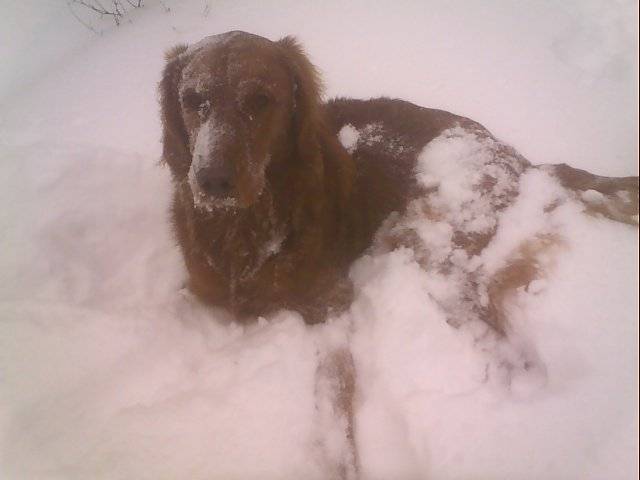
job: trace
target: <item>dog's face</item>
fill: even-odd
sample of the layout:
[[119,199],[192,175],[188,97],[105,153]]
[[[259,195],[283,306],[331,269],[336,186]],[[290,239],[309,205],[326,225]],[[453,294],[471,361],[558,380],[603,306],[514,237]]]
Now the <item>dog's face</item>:
[[209,210],[221,208],[247,208],[257,201],[265,186],[265,172],[272,159],[283,157],[291,146],[289,141],[294,105],[295,82],[280,48],[269,40],[240,32],[231,33],[210,37],[191,47],[183,53],[183,66],[175,84],[179,113],[184,126],[185,141],[190,163],[187,176],[196,206]]

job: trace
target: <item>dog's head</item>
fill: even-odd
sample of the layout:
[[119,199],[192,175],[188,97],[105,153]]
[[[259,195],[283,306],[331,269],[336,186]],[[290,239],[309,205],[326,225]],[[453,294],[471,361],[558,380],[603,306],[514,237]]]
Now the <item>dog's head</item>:
[[176,182],[189,181],[195,205],[209,210],[227,207],[247,208],[257,202],[265,186],[268,169],[286,167],[277,165],[297,152],[312,150],[317,146],[300,144],[300,139],[309,137],[308,132],[319,121],[320,87],[315,69],[306,58],[293,38],[287,37],[277,42],[243,32],[231,32],[209,37],[190,47],[179,46],[169,51],[160,89],[163,126],[164,160],[168,163]]

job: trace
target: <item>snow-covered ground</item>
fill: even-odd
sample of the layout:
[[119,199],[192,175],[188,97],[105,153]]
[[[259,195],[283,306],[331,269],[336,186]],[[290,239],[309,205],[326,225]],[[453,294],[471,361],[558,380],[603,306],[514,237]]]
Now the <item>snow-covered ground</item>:
[[[546,277],[512,299],[508,307],[513,331],[509,345],[481,343],[474,325],[451,328],[434,298],[448,286],[418,265],[410,249],[373,253],[356,262],[351,273],[357,293],[351,312],[324,325],[307,327],[295,312],[283,312],[250,326],[237,325],[225,312],[203,307],[182,289],[186,273],[168,227],[169,171],[158,166],[160,132],[156,88],[167,47],[236,28],[273,38],[295,33],[324,74],[328,95],[366,97],[384,94],[459,113],[480,122],[535,163],[566,163],[604,175],[637,175],[638,9],[636,2],[588,0],[571,2],[463,1],[398,2],[206,1],[149,1],[116,30],[103,21],[100,37],[86,30],[69,14],[63,2],[31,0],[4,5],[0,28],[0,466],[2,479],[169,479],[330,478],[345,452],[334,423],[318,398],[317,370],[324,353],[336,345],[349,345],[356,365],[355,436],[361,479],[637,479],[638,461],[638,228],[583,214],[579,203],[567,201],[550,216],[541,215],[546,201],[558,195],[555,184],[541,172],[523,177],[520,198],[500,220],[498,241],[482,257],[487,266],[504,258],[520,236],[553,230],[563,241],[547,262]],[[510,371],[507,379],[486,374],[519,351],[535,359],[537,368]]]

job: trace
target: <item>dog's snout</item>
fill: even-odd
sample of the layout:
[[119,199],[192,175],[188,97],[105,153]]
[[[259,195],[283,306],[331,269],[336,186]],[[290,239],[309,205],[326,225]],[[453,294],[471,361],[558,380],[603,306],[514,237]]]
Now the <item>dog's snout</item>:
[[199,170],[196,174],[196,179],[199,187],[203,193],[212,197],[226,197],[230,196],[233,189],[231,172],[224,168],[209,168]]

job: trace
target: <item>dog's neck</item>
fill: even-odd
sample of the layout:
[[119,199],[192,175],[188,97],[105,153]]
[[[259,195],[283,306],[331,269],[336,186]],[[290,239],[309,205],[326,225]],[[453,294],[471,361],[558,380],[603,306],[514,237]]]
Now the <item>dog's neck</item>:
[[240,283],[255,274],[269,258],[279,254],[283,248],[289,234],[287,224],[276,207],[270,192],[265,190],[256,204],[247,208],[219,208],[209,211],[204,211],[193,203],[191,189],[187,181],[181,184],[180,192],[183,204],[190,205],[186,212],[189,235],[194,237],[191,245],[198,246],[199,251],[193,253],[203,258],[210,268],[231,284]]

